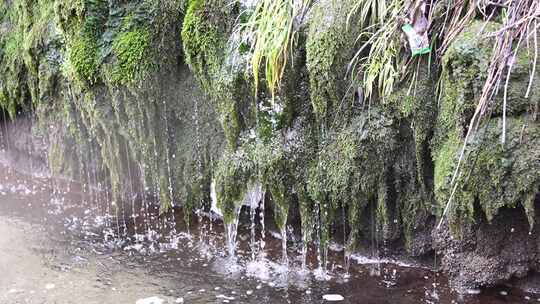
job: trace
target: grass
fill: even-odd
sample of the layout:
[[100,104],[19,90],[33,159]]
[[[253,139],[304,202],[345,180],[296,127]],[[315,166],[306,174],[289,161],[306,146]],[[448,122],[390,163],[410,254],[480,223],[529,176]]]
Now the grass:
[[[285,71],[291,50],[293,48],[295,37],[294,20],[302,11],[295,8],[294,0],[260,0],[245,22],[240,24],[242,33],[247,33],[251,56],[251,72],[254,78],[255,90],[256,95],[259,87],[259,75],[261,67],[263,68],[266,85],[272,96],[273,101]],[[304,0],[303,7],[307,7],[308,1]]]
[[383,98],[389,95],[393,92],[394,86],[400,78],[401,74],[400,66],[402,66],[400,55],[402,50],[402,44],[399,38],[401,21],[405,10],[405,3],[401,0],[384,1],[368,0],[360,0],[356,4],[348,17],[348,23],[354,16],[360,19],[364,30],[357,36],[357,41],[361,41],[363,44],[350,62],[348,69],[352,79],[356,82],[360,79],[363,84],[363,94],[365,99],[369,99],[377,93],[378,97]]

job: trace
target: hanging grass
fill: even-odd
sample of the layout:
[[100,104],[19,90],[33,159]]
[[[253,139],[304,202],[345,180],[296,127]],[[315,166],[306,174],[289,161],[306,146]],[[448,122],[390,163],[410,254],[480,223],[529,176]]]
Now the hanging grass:
[[370,99],[376,91],[381,99],[389,95],[393,92],[394,86],[400,77],[401,72],[399,67],[404,64],[400,56],[402,49],[402,44],[400,40],[400,28],[405,12],[405,4],[403,0],[382,1],[368,0],[360,0],[356,4],[348,17],[349,22],[353,16],[357,16],[361,20],[362,32],[358,35],[357,39],[362,45],[349,64],[348,71],[355,81],[361,80],[363,84],[363,93],[365,99]]
[[250,50],[251,56],[251,73],[254,78],[255,94],[257,94],[259,86],[259,74],[262,68],[266,82],[266,85],[272,96],[273,101],[282,79],[295,38],[294,21],[297,16],[306,8],[309,0],[303,0],[302,4],[300,8],[296,7],[293,0],[262,0],[257,3],[255,8],[245,23],[240,24],[241,29],[248,37],[248,42],[251,46]]

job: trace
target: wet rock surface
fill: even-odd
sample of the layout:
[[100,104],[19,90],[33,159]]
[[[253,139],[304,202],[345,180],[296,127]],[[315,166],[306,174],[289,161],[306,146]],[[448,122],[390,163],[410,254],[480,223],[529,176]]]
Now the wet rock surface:
[[[537,235],[539,227],[538,223],[532,228],[528,225],[523,211],[518,208],[512,209],[502,209],[490,224],[483,218],[462,232],[462,238],[451,235],[447,226],[443,226],[440,231],[435,230],[434,235],[441,258],[441,267],[453,278],[452,282],[453,286],[461,290],[483,286],[493,286],[507,282],[513,279],[520,279],[524,282],[528,281],[527,276],[533,285],[538,281],[534,272],[539,272],[540,240]],[[535,218],[539,218],[537,213]]]

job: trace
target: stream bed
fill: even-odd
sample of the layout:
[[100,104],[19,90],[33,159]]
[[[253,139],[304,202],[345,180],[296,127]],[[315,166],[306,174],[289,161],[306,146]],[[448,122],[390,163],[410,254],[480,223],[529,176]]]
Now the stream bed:
[[377,259],[355,255],[347,272],[344,268],[339,246],[330,254],[328,274],[317,272],[313,256],[307,269],[301,270],[300,250],[290,241],[288,266],[282,262],[280,234],[267,227],[265,246],[254,256],[249,242],[250,232],[249,225],[239,228],[238,236],[239,244],[234,260],[228,256],[221,222],[200,219],[188,229],[176,215],[174,228],[167,225],[171,222],[156,215],[142,225],[120,230],[121,223],[106,208],[92,200],[102,201],[106,198],[69,182],[19,173],[5,166],[0,167],[0,304],[29,303],[78,303],[120,303],[143,304],[194,303],[327,303],[333,300],[343,303],[540,303],[540,295],[525,292],[506,286],[478,291],[465,295],[456,293],[448,287],[446,279],[427,266],[395,261],[391,259]]

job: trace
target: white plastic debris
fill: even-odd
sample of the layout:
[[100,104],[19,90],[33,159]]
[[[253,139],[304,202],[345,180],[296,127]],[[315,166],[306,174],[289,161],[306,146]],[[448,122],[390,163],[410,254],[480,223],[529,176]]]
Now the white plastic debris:
[[337,294],[325,294],[327,295],[323,295],[323,299],[326,301],[332,302],[343,301],[344,299],[345,298],[341,295]]

